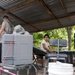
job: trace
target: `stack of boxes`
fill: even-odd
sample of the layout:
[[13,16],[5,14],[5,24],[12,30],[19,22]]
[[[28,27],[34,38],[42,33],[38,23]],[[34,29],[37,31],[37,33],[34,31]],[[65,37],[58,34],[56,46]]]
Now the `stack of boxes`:
[[31,64],[32,63],[33,55],[33,39],[32,35],[17,35],[9,34],[5,34],[4,36],[3,34],[2,41],[2,63],[4,63],[4,65],[18,65],[27,64]]

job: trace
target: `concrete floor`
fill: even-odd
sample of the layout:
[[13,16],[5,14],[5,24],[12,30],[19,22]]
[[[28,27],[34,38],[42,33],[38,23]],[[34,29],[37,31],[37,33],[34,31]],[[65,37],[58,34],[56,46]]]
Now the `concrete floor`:
[[[19,74],[20,75],[27,75],[26,72],[27,72],[25,68],[24,70],[21,70]],[[36,75],[34,70],[33,67],[30,71],[30,74],[28,75]],[[38,71],[37,75],[43,75],[43,73],[42,69],[38,69]],[[2,73],[2,75],[8,75],[10,74]],[[15,72],[16,74],[16,71],[12,71]],[[74,75],[75,75],[75,71],[74,73]],[[75,66],[74,69],[75,70]]]
[[74,68],[74,75],[75,75],[75,66]]

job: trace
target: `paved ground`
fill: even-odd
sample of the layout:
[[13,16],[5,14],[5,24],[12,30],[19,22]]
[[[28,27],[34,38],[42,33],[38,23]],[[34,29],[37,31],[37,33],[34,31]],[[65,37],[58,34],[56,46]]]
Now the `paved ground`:
[[[21,70],[19,75],[27,75],[26,73],[26,69],[22,70]],[[30,74],[29,75],[36,75],[34,69],[33,68],[30,70]],[[43,75],[43,73],[42,69],[38,69],[38,74],[37,75]],[[10,75],[5,73],[4,73],[1,75]],[[74,75],[75,75],[75,71],[74,73]],[[74,69],[75,70],[75,66]],[[16,74],[16,71],[15,72]]]
[[74,75],[75,75],[75,66],[74,68]]

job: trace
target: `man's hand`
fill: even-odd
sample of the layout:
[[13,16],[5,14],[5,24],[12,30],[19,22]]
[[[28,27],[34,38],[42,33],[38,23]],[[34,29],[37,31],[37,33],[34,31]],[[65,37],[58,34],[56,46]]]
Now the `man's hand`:
[[51,50],[47,50],[48,53],[53,53],[53,51]]

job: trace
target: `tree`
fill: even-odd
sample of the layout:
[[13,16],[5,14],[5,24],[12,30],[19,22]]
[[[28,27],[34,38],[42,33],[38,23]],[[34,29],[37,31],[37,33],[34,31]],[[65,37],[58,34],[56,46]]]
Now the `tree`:
[[71,37],[72,31],[72,27],[67,27],[66,30],[67,30],[68,38],[68,50],[71,50]]

